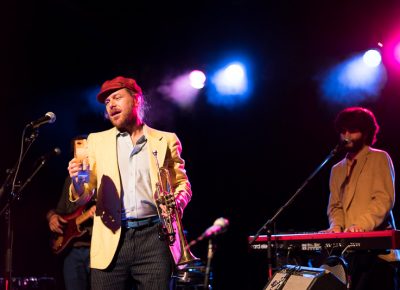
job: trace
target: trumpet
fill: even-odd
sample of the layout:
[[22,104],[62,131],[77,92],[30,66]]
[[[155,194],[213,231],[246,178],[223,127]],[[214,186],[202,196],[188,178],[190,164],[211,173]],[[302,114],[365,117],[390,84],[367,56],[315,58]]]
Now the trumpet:
[[[183,229],[181,217],[176,205],[176,202],[168,169],[164,167],[160,167],[157,157],[157,151],[152,151],[155,158],[158,171],[158,180],[156,184],[156,193],[157,195],[155,199],[158,214],[160,218],[162,226],[160,233],[160,238],[166,240],[169,246],[172,255],[175,261],[176,265],[183,265],[200,259],[195,257],[190,251]],[[165,215],[160,206],[165,205]]]

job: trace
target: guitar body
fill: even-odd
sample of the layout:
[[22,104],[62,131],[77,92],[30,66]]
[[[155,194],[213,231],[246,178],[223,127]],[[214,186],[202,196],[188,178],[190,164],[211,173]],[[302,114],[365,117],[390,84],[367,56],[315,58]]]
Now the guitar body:
[[51,239],[51,247],[54,254],[60,254],[70,243],[73,240],[84,235],[88,231],[85,229],[83,230],[79,227],[82,223],[91,217],[89,211],[84,212],[85,206],[81,206],[74,212],[68,215],[62,216],[68,222],[64,226],[63,230],[63,234],[55,234],[54,238]]

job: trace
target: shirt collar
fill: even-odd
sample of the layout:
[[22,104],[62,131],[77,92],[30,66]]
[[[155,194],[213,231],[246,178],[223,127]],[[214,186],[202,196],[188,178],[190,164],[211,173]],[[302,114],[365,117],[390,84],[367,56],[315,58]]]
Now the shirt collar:
[[[143,135],[137,140],[137,144],[140,144],[147,140],[147,133],[146,126],[147,125],[143,124]],[[123,137],[128,135],[130,134],[126,131],[121,131],[114,127],[115,129],[115,133],[116,137]],[[144,140],[142,139],[143,137],[144,139]]]
[[122,132],[118,130],[116,130],[116,136],[118,137],[123,136],[127,136],[128,134],[128,132],[124,131]]
[[132,156],[137,154],[142,150],[145,145],[146,144],[147,140],[145,136],[146,135],[142,135],[137,141],[130,155],[132,158]]
[[[366,155],[369,151],[370,150],[370,146],[366,146],[358,152],[354,157],[353,160],[359,159],[365,156],[366,156]],[[347,155],[346,153],[346,160],[350,160],[349,156],[349,152]]]

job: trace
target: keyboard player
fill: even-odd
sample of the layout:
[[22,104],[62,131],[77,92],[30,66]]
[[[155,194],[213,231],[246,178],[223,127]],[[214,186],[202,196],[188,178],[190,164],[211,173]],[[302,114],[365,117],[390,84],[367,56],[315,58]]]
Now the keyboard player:
[[[375,143],[377,134],[379,130],[379,126],[374,115],[370,110],[360,107],[351,107],[340,111],[335,120],[335,126],[345,150],[346,154],[345,158],[332,167],[330,179],[330,194],[327,212],[330,227],[322,232],[328,233],[373,231],[389,229],[396,229],[392,213],[395,200],[394,178],[395,174],[391,158],[388,153],[371,147]],[[350,253],[346,256],[349,266],[352,290],[394,290],[399,289],[397,272],[400,255],[397,251],[391,250],[389,254],[381,255],[357,251]]]

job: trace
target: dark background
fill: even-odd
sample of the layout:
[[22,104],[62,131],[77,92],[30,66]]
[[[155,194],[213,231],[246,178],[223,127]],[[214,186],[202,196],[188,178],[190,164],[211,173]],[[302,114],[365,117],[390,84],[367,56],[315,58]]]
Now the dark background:
[[[56,204],[67,170],[67,163],[71,156],[69,140],[76,135],[106,129],[111,125],[102,117],[102,108],[93,101],[102,81],[121,75],[135,77],[142,87],[151,107],[148,117],[149,125],[156,128],[176,132],[183,143],[183,156],[193,189],[193,199],[185,211],[184,224],[190,240],[196,238],[220,216],[230,220],[229,230],[216,240],[217,248],[213,261],[215,289],[261,289],[267,280],[266,253],[252,253],[247,250],[247,236],[255,233],[296,191],[332,150],[338,139],[333,127],[334,116],[346,105],[332,105],[322,99],[318,82],[321,72],[354,53],[375,46],[378,41],[386,42],[399,26],[400,4],[396,1],[315,1],[189,1],[185,2],[129,1],[91,1],[53,0],[49,1],[4,1],[0,10],[1,43],[0,50],[1,142],[0,177],[4,180],[7,169],[13,167],[19,155],[22,131],[26,124],[50,111],[57,115],[57,122],[40,127],[38,138],[32,146],[21,169],[21,180],[25,181],[30,176],[37,158],[55,147],[61,147],[62,154],[50,160],[23,190],[21,200],[12,205],[14,235],[13,262],[14,277],[59,277],[59,259],[51,254],[48,244],[49,234],[44,213]],[[252,64],[253,92],[248,102],[233,108],[214,107],[207,103],[205,90],[192,109],[184,110],[167,100],[155,90],[165,78],[193,68],[208,70],[226,56],[235,53],[245,55]],[[312,181],[279,217],[275,227],[280,231],[316,231],[327,227],[326,208],[329,192],[328,188],[329,168],[342,156],[336,156]],[[398,132],[400,101],[400,78],[398,69],[390,66],[386,85],[376,101],[353,104],[366,106],[374,111],[381,127],[376,147],[389,151],[396,169],[400,170],[400,139]],[[4,266],[6,229],[3,215],[0,228],[2,271]],[[206,258],[207,242],[203,241],[193,248],[193,252],[202,259]],[[397,203],[394,212],[397,221],[400,217]]]

